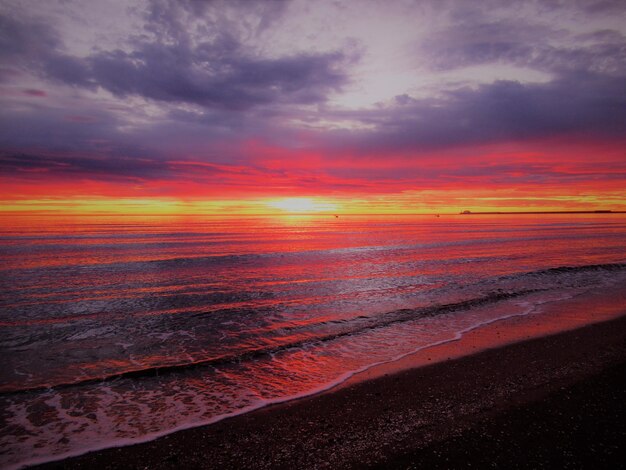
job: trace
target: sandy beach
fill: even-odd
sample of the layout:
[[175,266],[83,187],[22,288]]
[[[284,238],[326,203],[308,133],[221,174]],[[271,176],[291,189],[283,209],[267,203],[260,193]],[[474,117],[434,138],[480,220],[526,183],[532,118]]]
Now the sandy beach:
[[[624,310],[624,293],[610,299],[600,293],[552,305],[552,315],[522,317],[472,332],[461,341],[427,351],[396,363],[376,368],[331,392],[258,410],[203,427],[178,432],[151,442],[96,452],[36,467],[41,469],[204,468],[613,468],[624,459],[626,390],[622,380],[626,371],[626,317],[618,314]],[[597,323],[583,326],[592,315]],[[558,332],[567,323],[572,330]],[[482,351],[490,337],[492,346]],[[494,335],[502,338],[493,342]]]

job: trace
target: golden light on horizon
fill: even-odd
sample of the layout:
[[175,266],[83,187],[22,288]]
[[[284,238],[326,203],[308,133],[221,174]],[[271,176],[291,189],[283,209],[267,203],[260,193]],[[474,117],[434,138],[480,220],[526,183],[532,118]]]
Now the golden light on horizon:
[[286,212],[295,213],[333,212],[337,210],[338,204],[314,198],[296,197],[292,197],[290,198],[285,198],[270,200],[265,203],[272,209],[278,209]]
[[566,194],[559,190],[546,190],[542,193],[522,191],[518,188],[478,189],[454,189],[403,191],[402,193],[342,196],[296,196],[280,197],[275,195],[258,197],[248,196],[237,198],[128,197],[99,196],[53,197],[0,197],[0,214],[117,215],[206,215],[210,216],[317,215],[429,214],[457,214],[465,209],[474,212],[507,211],[556,211],[609,209],[615,211],[626,211],[626,200],[623,190],[607,190],[591,195],[582,193]]

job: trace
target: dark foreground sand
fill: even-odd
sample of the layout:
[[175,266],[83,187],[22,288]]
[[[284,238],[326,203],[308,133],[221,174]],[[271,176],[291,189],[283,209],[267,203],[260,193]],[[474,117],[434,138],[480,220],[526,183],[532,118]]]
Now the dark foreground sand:
[[49,469],[312,468],[621,468],[626,459],[626,316],[571,331],[485,351],[474,355],[382,377],[313,397],[267,408],[208,426],[179,432],[145,444],[101,451],[39,467]]

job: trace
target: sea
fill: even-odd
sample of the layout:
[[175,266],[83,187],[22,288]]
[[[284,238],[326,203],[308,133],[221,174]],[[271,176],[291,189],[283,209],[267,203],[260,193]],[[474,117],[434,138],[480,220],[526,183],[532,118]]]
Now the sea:
[[235,217],[193,216],[1,216],[0,222],[0,467],[12,469],[105,448],[150,440],[177,430],[207,424],[271,404],[325,391],[376,365],[390,362],[432,346],[461,339],[466,332],[516,316],[541,315],[546,305],[600,289],[616,289],[626,281],[626,214],[527,215],[332,216],[328,215]]

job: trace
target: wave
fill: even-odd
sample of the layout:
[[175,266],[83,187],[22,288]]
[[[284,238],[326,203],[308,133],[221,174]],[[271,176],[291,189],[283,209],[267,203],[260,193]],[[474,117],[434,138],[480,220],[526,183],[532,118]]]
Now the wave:
[[[227,354],[184,363],[145,367],[71,381],[21,388],[0,390],[0,396],[27,393],[33,393],[132,378],[147,378],[176,373],[182,373],[197,369],[225,366],[248,361],[271,357],[287,350],[318,345],[345,337],[354,336],[373,330],[386,327],[397,323],[406,322],[473,309],[539,292],[549,291],[551,287],[522,288],[515,290],[505,290],[497,287],[505,287],[505,281],[559,276],[565,274],[599,272],[616,272],[626,270],[626,263],[601,264],[557,267],[503,276],[486,281],[491,290],[480,296],[461,301],[416,308],[399,309],[369,316],[363,315],[347,319],[319,322],[314,324],[314,328],[337,325],[345,329],[324,335],[312,336],[278,345],[254,347],[234,354]],[[285,331],[303,328],[301,326],[285,326]]]
[[577,266],[567,266],[551,268],[528,273],[524,273],[527,275],[537,275],[557,273],[583,272],[590,271],[618,271],[626,269],[626,263],[608,263],[606,264],[583,265]]
[[514,292],[494,292],[484,296],[459,302],[414,309],[401,309],[374,316],[361,316],[348,320],[333,320],[316,324],[316,326],[335,324],[343,324],[352,326],[349,330],[290,342],[273,347],[261,347],[247,350],[240,353],[214,357],[186,363],[135,369],[102,376],[88,378],[70,382],[63,382],[42,386],[0,391],[0,396],[25,393],[34,393],[112,381],[128,378],[156,377],[167,374],[183,372],[201,368],[215,367],[244,362],[273,356],[287,350],[324,343],[344,337],[357,335],[367,331],[386,327],[393,324],[457,312],[502,301],[545,290],[546,289],[527,289]]
[[598,272],[616,272],[626,270],[626,263],[620,262],[618,263],[610,263],[587,265],[565,266],[541,269],[539,270],[513,274],[501,276],[490,282],[495,282],[507,280],[521,280],[529,278],[536,278],[544,276],[567,274],[572,274]]

